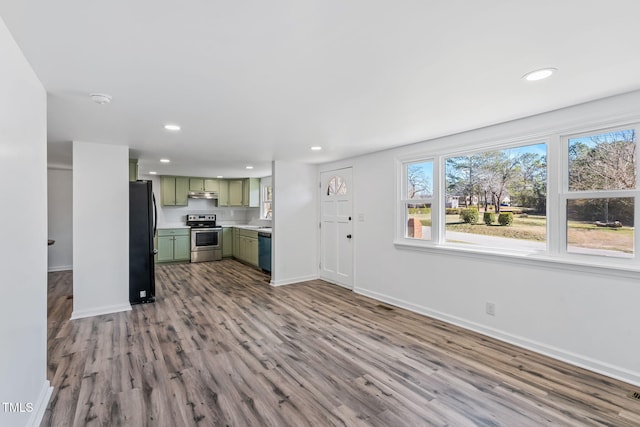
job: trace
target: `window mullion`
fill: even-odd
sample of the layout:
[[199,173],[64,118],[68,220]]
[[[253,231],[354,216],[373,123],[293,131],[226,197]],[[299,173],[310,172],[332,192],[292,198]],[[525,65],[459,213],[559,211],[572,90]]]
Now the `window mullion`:
[[566,198],[564,194],[566,187],[566,168],[563,166],[567,164],[568,157],[566,147],[566,142],[557,135],[551,135],[547,147],[547,210],[546,214],[547,222],[547,250],[550,255],[554,255],[565,253],[566,243]]

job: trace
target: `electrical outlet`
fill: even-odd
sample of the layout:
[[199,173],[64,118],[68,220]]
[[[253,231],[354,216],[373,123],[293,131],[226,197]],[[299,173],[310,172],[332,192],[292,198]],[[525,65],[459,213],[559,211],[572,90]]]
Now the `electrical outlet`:
[[495,303],[490,302],[486,302],[486,312],[488,315],[495,316]]

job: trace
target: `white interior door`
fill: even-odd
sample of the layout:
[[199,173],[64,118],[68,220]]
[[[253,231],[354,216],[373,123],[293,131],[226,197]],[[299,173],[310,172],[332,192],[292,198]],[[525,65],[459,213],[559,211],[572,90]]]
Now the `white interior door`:
[[352,189],[352,168],[347,168],[321,173],[321,222],[320,226],[321,236],[321,250],[320,277],[326,280],[351,289],[353,288],[353,252]]

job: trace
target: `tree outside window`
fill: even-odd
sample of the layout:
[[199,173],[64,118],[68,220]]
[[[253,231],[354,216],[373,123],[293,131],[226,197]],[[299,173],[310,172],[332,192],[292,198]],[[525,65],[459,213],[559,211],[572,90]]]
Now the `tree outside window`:
[[404,200],[405,236],[412,239],[431,240],[432,217],[431,212],[433,193],[433,161],[418,161],[416,162],[406,163],[404,168],[406,177],[403,191],[405,195]]
[[462,156],[450,157],[445,160],[446,190],[445,200],[446,222],[446,240],[452,242],[479,244],[503,248],[546,250],[546,199],[547,195],[546,172],[546,144],[536,144],[519,147],[481,152]]
[[634,211],[636,184],[636,129],[626,129],[592,135],[568,138],[568,185],[567,212],[567,252],[628,258],[634,255]]

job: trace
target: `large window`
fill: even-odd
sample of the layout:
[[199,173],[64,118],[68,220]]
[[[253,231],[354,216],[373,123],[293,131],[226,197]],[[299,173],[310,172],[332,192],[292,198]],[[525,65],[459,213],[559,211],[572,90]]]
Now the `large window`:
[[636,171],[636,135],[635,128],[614,130],[606,132],[577,135],[566,138],[568,173],[565,195],[566,199],[566,252],[575,253],[626,258],[633,257],[635,235],[634,231],[635,215],[634,205],[637,196]]
[[492,253],[506,252],[547,255],[570,262],[581,259],[587,264],[639,264],[635,249],[639,239],[634,229],[640,198],[637,181],[637,124],[620,127],[564,135],[557,133],[519,143],[497,143],[493,146],[483,141],[483,148],[448,154],[429,155],[399,160],[401,187],[397,243],[412,246],[457,248]]
[[445,241],[518,250],[546,250],[546,187],[546,143],[536,144],[445,158],[445,206]]

